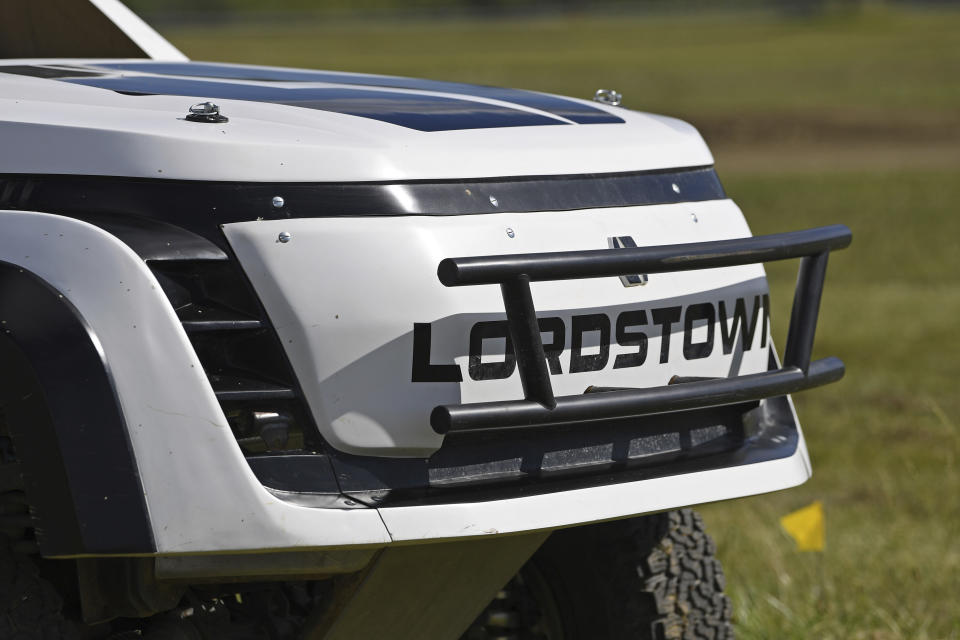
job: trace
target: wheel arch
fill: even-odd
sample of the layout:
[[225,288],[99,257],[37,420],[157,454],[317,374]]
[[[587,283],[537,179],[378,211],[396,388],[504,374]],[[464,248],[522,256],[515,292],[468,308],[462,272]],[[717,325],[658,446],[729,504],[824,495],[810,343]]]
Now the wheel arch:
[[113,553],[150,553],[156,550],[143,491],[125,420],[98,337],[69,299],[37,274],[20,266],[0,261],[0,314],[3,328],[0,339],[0,399],[9,431],[22,466],[27,495],[31,505],[41,551],[46,556],[68,556]]

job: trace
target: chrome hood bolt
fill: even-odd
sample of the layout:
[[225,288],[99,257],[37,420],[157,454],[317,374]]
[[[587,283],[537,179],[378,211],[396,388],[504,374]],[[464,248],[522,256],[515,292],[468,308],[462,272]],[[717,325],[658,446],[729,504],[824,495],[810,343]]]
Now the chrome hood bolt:
[[593,101],[614,106],[620,106],[622,101],[622,94],[616,90],[608,89],[598,89],[593,97]]
[[225,116],[221,115],[219,106],[209,101],[208,102],[198,103],[191,106],[185,120],[193,122],[216,123],[225,123],[230,120]]

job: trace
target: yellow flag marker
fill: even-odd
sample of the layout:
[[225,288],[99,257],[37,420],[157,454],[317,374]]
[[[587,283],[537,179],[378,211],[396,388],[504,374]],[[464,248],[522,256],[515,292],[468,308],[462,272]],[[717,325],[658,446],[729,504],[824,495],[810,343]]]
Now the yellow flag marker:
[[796,542],[798,551],[823,551],[825,546],[825,518],[822,503],[819,501],[815,501],[809,505],[780,518],[780,524]]

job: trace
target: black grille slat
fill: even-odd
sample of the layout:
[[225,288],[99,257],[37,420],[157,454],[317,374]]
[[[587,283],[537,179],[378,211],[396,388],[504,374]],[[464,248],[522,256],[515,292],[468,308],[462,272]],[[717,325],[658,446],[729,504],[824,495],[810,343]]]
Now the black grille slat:
[[182,325],[188,333],[195,333],[211,331],[246,331],[255,330],[263,328],[263,324],[260,320],[250,319],[241,319],[229,320],[225,319],[223,320],[188,320],[182,321]]
[[[236,436],[241,449],[248,455],[301,450],[309,446],[302,426],[308,422],[291,372],[282,353],[282,348],[270,324],[238,266],[231,259],[203,259],[148,262],[175,311],[201,363],[216,397]],[[272,421],[288,425],[289,431],[276,442],[262,432],[254,416],[280,416]]]
[[293,399],[297,396],[291,388],[264,388],[256,389],[215,391],[216,397],[221,403],[232,401],[265,401]]
[[296,397],[294,390],[290,387],[261,380],[252,379],[234,375],[225,375],[213,374],[208,376],[217,398],[222,402],[227,401],[238,401],[284,399],[292,399]]

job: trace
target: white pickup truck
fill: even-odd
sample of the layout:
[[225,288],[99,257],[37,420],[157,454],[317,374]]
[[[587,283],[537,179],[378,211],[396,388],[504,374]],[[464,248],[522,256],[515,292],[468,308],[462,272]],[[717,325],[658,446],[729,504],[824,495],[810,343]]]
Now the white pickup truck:
[[[3,638],[313,638],[470,639],[730,638],[732,615],[712,543],[690,505],[794,487],[812,473],[790,393],[839,380],[845,369],[838,358],[810,359],[828,253],[849,245],[851,233],[840,225],[756,237],[719,182],[708,147],[693,127],[675,119],[625,109],[613,90],[586,101],[534,92],[394,77],[190,61],[115,0],[7,0],[0,9],[0,536],[0,632]],[[779,357],[769,333],[769,291],[762,262],[796,258],[800,266],[789,332]]]

